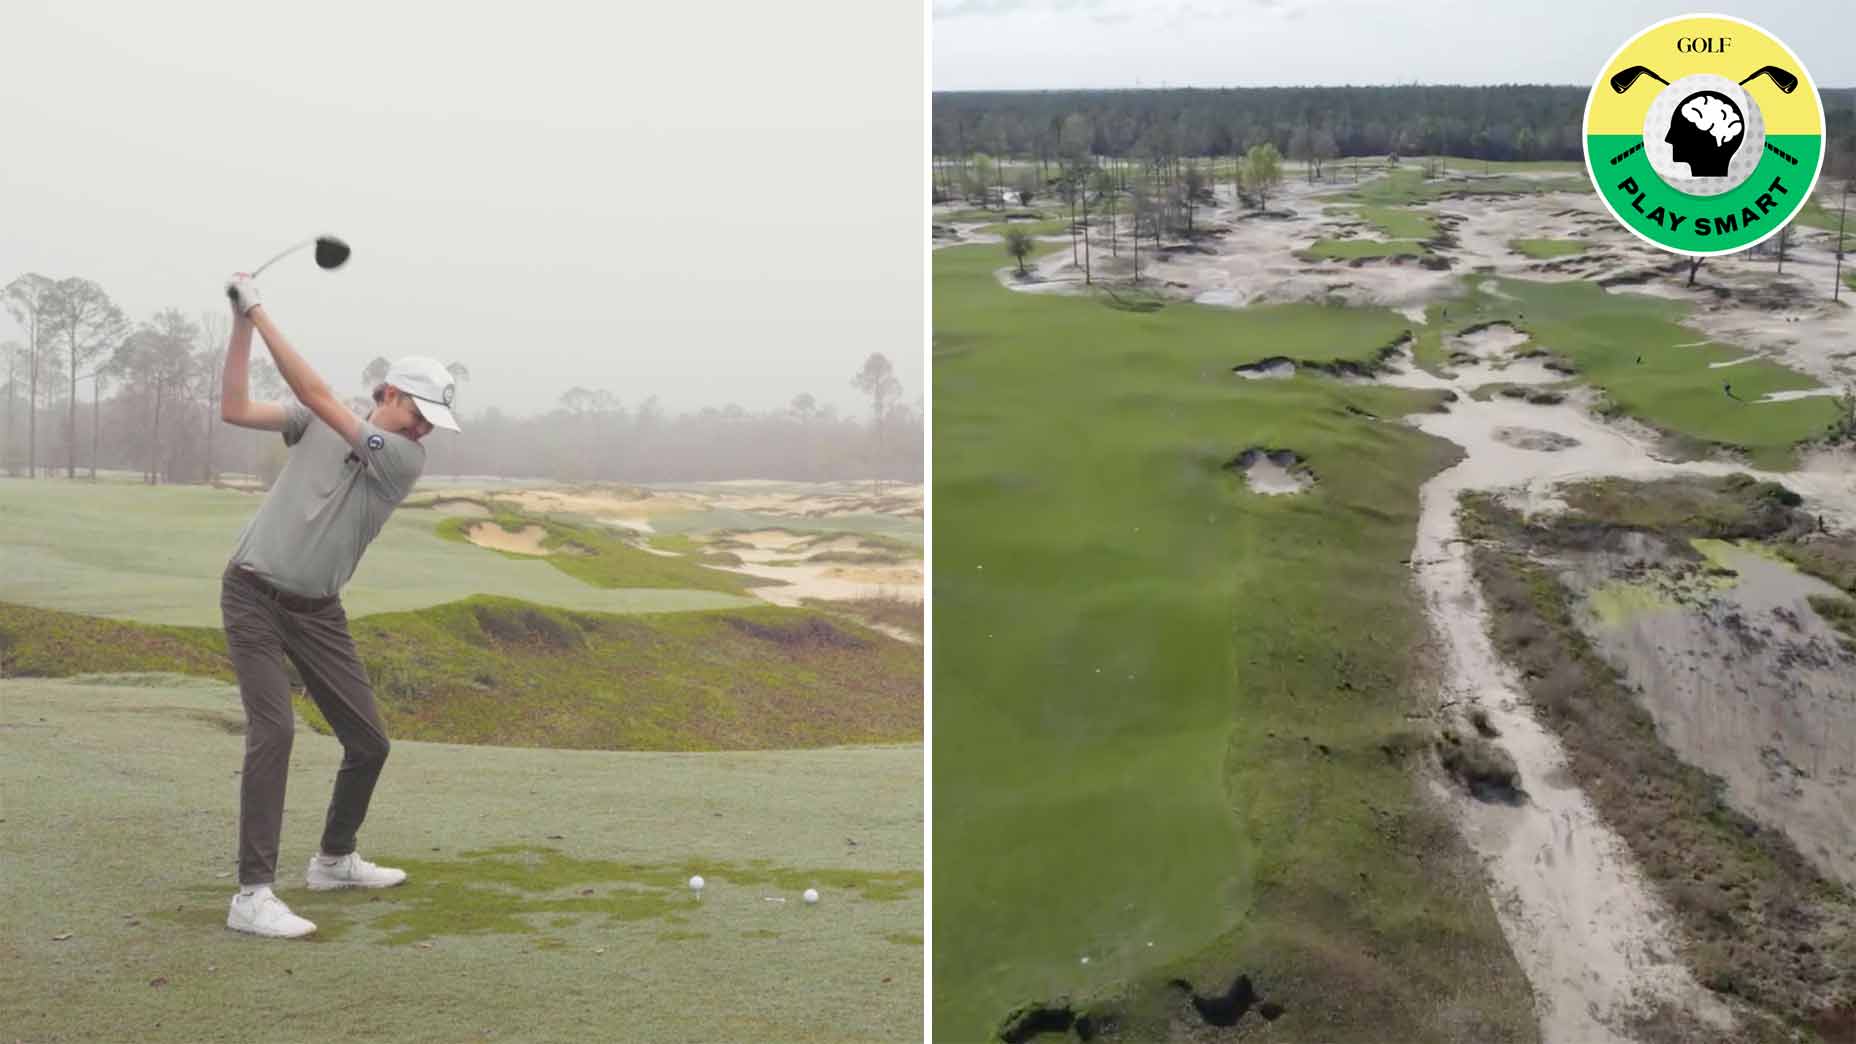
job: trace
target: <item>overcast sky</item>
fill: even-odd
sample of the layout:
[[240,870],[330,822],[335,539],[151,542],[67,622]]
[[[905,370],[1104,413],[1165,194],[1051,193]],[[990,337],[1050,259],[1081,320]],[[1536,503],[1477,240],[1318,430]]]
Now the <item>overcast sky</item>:
[[[358,392],[361,369],[375,355],[426,354],[471,368],[458,407],[538,412],[573,385],[610,389],[629,407],[655,392],[672,411],[734,402],[753,410],[781,406],[803,391],[846,410],[869,408],[849,382],[871,351],[889,356],[911,402],[923,396],[924,9],[909,3],[821,0],[689,4],[312,2],[291,4],[94,2],[0,4],[0,286],[23,272],[92,278],[137,320],[165,307],[224,310],[223,280],[301,239],[327,231],[346,238],[355,252],[346,269],[325,274],[303,253],[264,273],[265,302],[283,329],[340,392]],[[0,311],[0,341],[20,334]]]
[[932,0],[932,83],[936,90],[1424,83],[1453,84],[1524,83],[1591,84],[1602,63],[1627,39],[1658,20],[1699,11],[1739,16],[1775,35],[1797,53],[1820,86],[1856,86],[1856,44],[1852,44],[1850,0],[1767,0],[1756,5],[1708,0],[1554,0],[1550,4],[1482,0]]

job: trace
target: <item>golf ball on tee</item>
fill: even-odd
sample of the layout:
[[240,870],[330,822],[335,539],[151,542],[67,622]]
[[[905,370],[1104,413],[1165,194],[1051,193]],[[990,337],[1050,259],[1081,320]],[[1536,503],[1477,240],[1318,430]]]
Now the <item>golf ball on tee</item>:
[[804,901],[809,904],[814,904],[818,902],[819,894],[815,889],[807,889],[803,894]]
[[699,875],[694,875],[689,880],[689,885],[692,890],[699,892],[704,888],[704,879]]

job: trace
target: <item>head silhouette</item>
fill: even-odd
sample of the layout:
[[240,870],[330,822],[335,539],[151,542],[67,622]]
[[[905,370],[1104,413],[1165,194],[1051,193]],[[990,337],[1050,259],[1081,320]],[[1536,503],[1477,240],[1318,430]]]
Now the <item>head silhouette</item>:
[[1705,90],[1687,96],[1675,109],[1664,142],[1672,146],[1673,162],[1688,164],[1691,177],[1727,177],[1729,163],[1745,137],[1745,122],[1739,107],[1728,97],[1718,92]]

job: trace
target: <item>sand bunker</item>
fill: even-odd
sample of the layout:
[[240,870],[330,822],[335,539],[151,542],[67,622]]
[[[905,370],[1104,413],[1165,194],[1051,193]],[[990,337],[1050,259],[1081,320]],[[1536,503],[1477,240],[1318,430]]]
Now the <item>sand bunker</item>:
[[1252,448],[1246,450],[1226,466],[1243,472],[1250,489],[1263,495],[1283,495],[1299,493],[1312,486],[1315,480],[1298,454],[1292,451]]
[[1825,387],[1813,389],[1792,391],[1771,392],[1757,400],[1755,404],[1787,402],[1807,398],[1837,396],[1843,393],[1839,389]]
[[1255,363],[1235,366],[1233,372],[1246,379],[1279,379],[1293,377],[1297,371],[1294,362],[1286,357],[1274,357]]
[[501,493],[499,497],[513,502],[526,511],[542,514],[551,512],[581,514],[597,517],[632,518],[679,512],[694,512],[704,510],[706,505],[700,497],[676,493],[647,494],[612,492],[573,492],[546,490],[526,490]]
[[924,573],[922,560],[877,564],[806,561],[809,556],[827,552],[853,552],[871,549],[856,535],[792,533],[781,529],[719,534],[710,544],[739,558],[739,564],[711,566],[728,571],[780,581],[781,585],[752,588],[752,594],[776,605],[799,606],[803,599],[844,600],[890,597],[919,602],[923,597]]
[[587,516],[608,524],[643,532],[655,532],[654,517],[722,510],[810,518],[871,514],[920,519],[924,514],[924,490],[921,484],[884,482],[879,489],[868,482],[799,483],[764,480],[743,480],[680,488],[648,489],[622,486],[563,489],[509,489],[490,494],[535,514],[561,513]]
[[1449,339],[1448,345],[1452,352],[1464,352],[1479,359],[1490,359],[1502,357],[1512,350],[1528,342],[1530,336],[1506,323],[1495,323],[1487,326],[1472,329]]
[[1542,452],[1555,452],[1580,446],[1578,439],[1558,433],[1523,427],[1498,427],[1492,432],[1495,439],[1517,448]]
[[494,523],[483,523],[469,528],[466,532],[467,539],[474,544],[496,550],[531,555],[547,555],[552,552],[542,547],[541,542],[546,535],[546,529],[537,525],[526,526],[518,533],[511,533]]
[[806,539],[804,535],[781,530],[763,530],[750,532],[729,534],[727,539],[744,543],[761,550],[781,550],[793,547]]

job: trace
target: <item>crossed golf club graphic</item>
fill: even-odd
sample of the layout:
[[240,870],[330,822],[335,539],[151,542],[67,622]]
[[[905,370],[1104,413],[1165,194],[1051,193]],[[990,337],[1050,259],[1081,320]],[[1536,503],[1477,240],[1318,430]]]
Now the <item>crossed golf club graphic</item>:
[[[1645,74],[1668,87],[1670,82],[1643,65],[1633,65],[1613,75],[1609,82],[1614,92],[1624,94]],[[1769,77],[1782,93],[1791,94],[1798,85],[1797,75],[1777,66],[1765,65],[1739,82],[1741,86],[1763,75]],[[1615,165],[1643,148],[1640,142],[1610,159],[1610,164]],[[1765,148],[1796,166],[1799,160],[1768,142]]]

